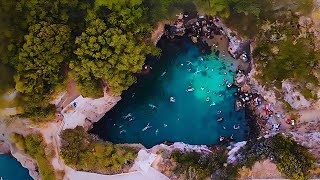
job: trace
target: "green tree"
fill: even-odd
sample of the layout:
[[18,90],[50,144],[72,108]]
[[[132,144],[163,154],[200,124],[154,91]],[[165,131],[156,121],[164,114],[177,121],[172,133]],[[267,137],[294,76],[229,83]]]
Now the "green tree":
[[210,15],[219,15],[222,17],[229,17],[230,13],[231,0],[194,0],[195,3],[199,12],[202,13],[204,13]]
[[77,80],[80,92],[85,96],[95,97],[98,94],[91,94],[102,90],[102,87],[97,82],[102,81],[106,81],[108,87],[113,94],[119,95],[124,90],[128,89],[129,86],[136,82],[135,74],[141,71],[146,55],[151,53],[155,54],[159,54],[159,51],[152,45],[145,42],[145,35],[149,34],[151,30],[151,26],[144,22],[143,17],[143,8],[139,7],[139,3],[135,2],[120,7],[117,5],[108,5],[112,12],[106,17],[106,22],[102,19],[93,17],[85,31],[77,41],[78,47],[75,53],[78,57],[78,59],[71,62],[69,66],[73,71],[73,77]]

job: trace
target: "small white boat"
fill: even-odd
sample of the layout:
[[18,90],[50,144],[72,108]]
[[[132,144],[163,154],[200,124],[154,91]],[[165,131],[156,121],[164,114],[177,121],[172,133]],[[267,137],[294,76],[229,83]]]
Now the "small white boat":
[[190,88],[189,89],[188,87],[187,92],[193,92],[194,90],[194,88],[192,87]]
[[165,75],[166,73],[166,71],[164,71],[161,75],[161,77]]

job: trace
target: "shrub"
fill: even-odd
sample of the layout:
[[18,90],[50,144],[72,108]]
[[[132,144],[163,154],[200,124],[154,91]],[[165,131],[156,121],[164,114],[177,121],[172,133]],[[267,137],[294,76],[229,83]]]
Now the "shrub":
[[134,161],[137,156],[137,150],[133,148],[122,145],[115,145],[111,143],[107,142],[100,142],[91,137],[82,127],[77,127],[74,129],[67,129],[62,132],[61,137],[63,142],[61,150],[61,155],[65,162],[69,165],[79,170],[101,173],[106,174],[114,174],[118,173],[125,172],[130,168]]

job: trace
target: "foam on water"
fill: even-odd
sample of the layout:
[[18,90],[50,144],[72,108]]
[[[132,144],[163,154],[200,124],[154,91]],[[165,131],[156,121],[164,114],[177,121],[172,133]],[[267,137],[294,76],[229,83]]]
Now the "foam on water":
[[[244,141],[247,128],[244,116],[244,112],[234,112],[234,98],[233,94],[237,88],[227,89],[224,79],[231,82],[237,65],[235,60],[219,58],[212,54],[204,56],[200,54],[199,49],[186,38],[184,38],[175,43],[169,42],[165,40],[161,40],[159,44],[162,49],[162,54],[160,59],[156,60],[149,60],[148,62],[153,68],[150,74],[140,78],[137,84],[133,86],[123,94],[121,101],[96,124],[91,132],[97,134],[104,139],[116,143],[141,143],[147,147],[166,141],[176,142],[181,141],[190,144],[213,144],[218,143],[219,135],[228,136],[234,134],[236,141]],[[240,130],[234,130],[233,125],[240,125]],[[218,117],[224,117],[224,121],[217,122]],[[174,97],[171,100],[176,102],[170,102],[170,97]],[[189,93],[187,89],[194,90]],[[221,110],[221,114],[216,113]],[[152,108],[153,105],[157,107]]]

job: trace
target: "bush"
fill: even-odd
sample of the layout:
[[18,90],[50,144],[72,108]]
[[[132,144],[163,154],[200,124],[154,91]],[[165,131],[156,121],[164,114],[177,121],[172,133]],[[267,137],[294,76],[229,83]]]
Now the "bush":
[[38,164],[39,171],[43,180],[55,180],[55,174],[54,169],[50,161],[51,158],[48,158],[48,156],[45,151],[45,143],[41,134],[30,134],[25,137],[19,134],[15,133],[13,133],[12,135],[11,133],[11,138],[17,145],[17,147],[24,147],[20,149],[24,150],[24,152],[28,154],[37,161],[37,166]]
[[307,179],[311,169],[315,168],[315,159],[312,155],[306,148],[298,144],[292,139],[284,136],[280,134],[278,134],[272,138],[272,146],[274,153],[276,163],[279,170],[281,172],[287,176],[288,178],[295,179]]
[[63,131],[61,135],[62,141],[61,155],[65,162],[67,164],[73,167],[78,170],[101,173],[106,174],[115,174],[125,172],[130,168],[134,161],[137,156],[137,150],[133,148],[120,145],[114,145],[108,142],[98,142],[93,138],[81,127],[77,127],[74,129],[68,129]]
[[[227,155],[225,149],[220,149],[222,150],[217,150],[217,152],[206,154],[195,152],[182,152],[178,150],[173,151],[171,155],[172,159],[177,162],[177,167],[175,170],[177,174],[186,174],[188,179],[194,178],[197,179],[204,179],[210,177],[210,175],[216,172],[217,171],[219,171],[220,176],[223,177],[221,172],[227,172],[227,168],[222,165],[227,162],[226,161],[227,159]],[[192,172],[193,171],[195,173],[190,173],[190,171]],[[193,175],[193,177],[189,176]]]

